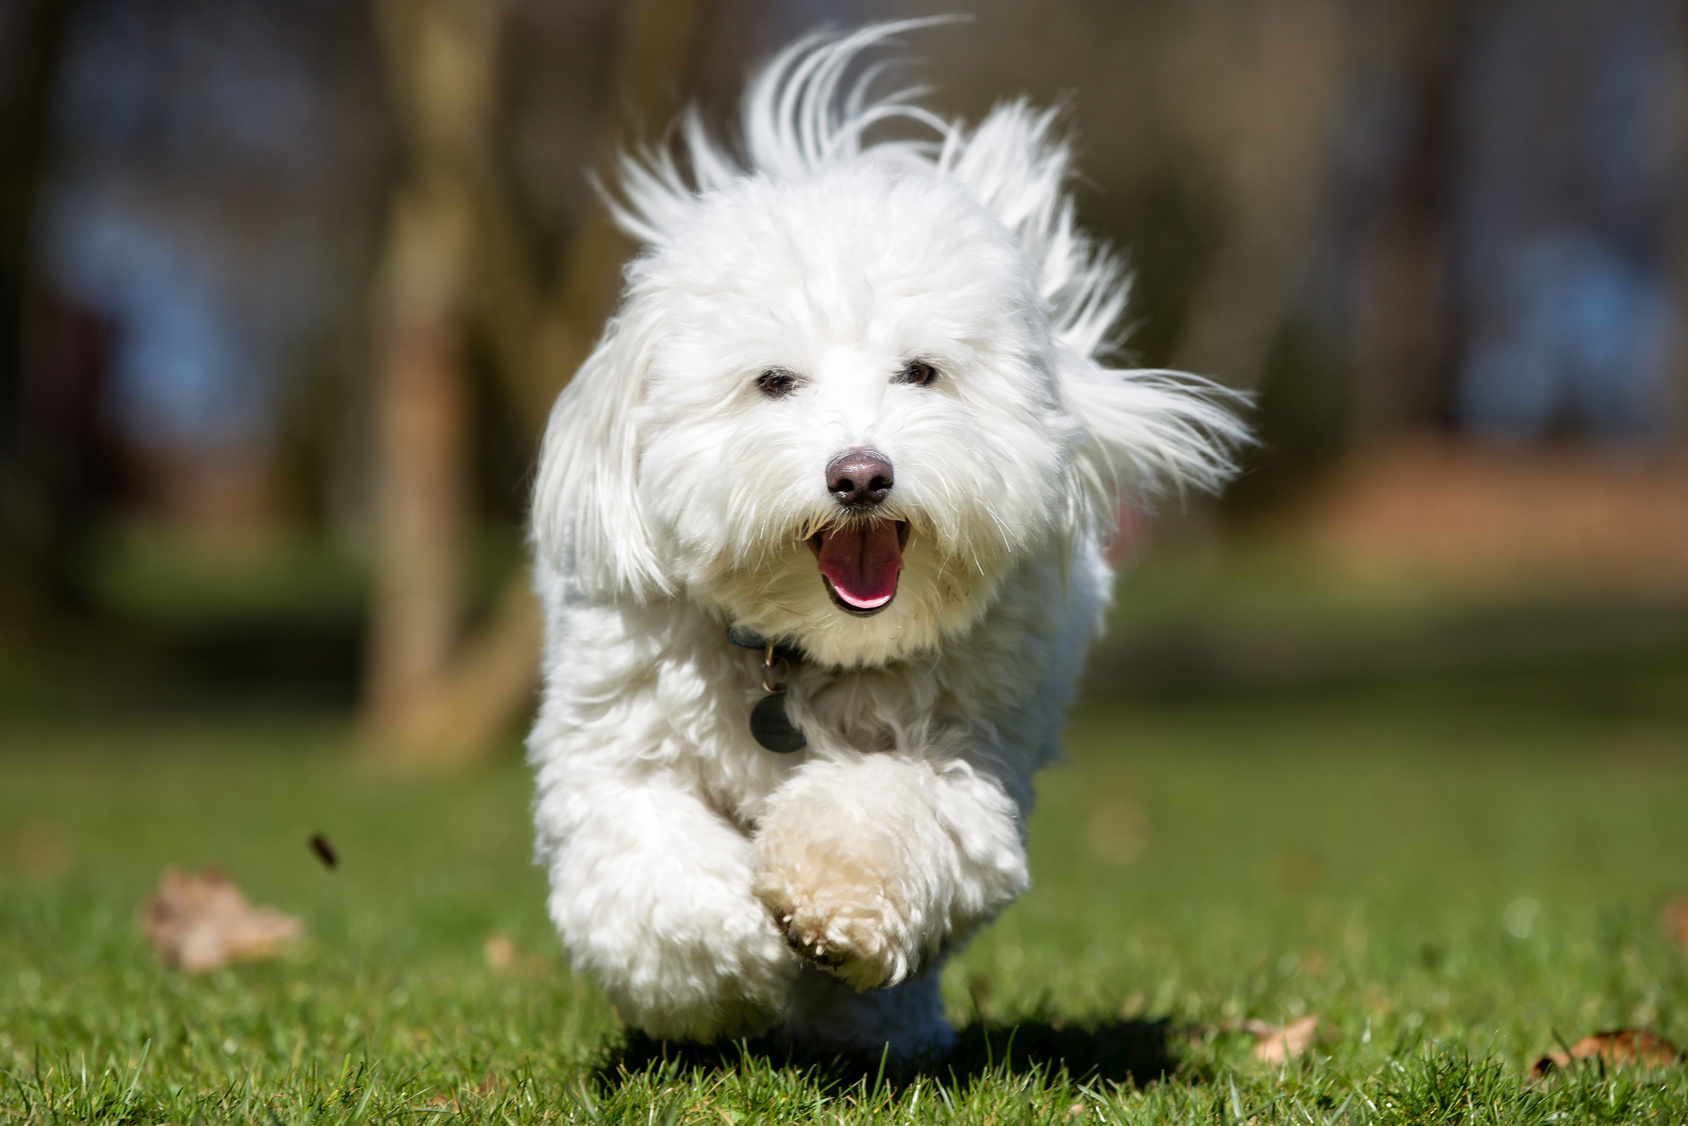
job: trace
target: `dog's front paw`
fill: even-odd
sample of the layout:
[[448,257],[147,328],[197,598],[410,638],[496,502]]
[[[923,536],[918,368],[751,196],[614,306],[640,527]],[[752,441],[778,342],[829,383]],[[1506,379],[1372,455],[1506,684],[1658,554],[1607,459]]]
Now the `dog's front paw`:
[[905,912],[893,901],[886,872],[866,858],[844,854],[819,842],[806,842],[773,856],[764,852],[755,889],[795,954],[826,969],[858,989],[888,986],[905,979],[918,965],[920,952]]

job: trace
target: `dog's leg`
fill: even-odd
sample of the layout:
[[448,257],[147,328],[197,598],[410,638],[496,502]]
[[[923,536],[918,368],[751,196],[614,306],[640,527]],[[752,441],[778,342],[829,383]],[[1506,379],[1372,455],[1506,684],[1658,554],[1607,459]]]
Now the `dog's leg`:
[[576,968],[594,974],[625,1021],[655,1037],[702,1040],[757,1031],[784,1015],[797,965],[764,908],[751,894],[751,841],[669,772],[632,763],[624,767],[599,763],[591,770],[542,770],[537,817],[551,878],[550,910]]
[[959,941],[1025,889],[1027,877],[1018,809],[997,782],[965,761],[881,752],[808,764],[770,797],[756,837],[756,890],[798,953],[858,989],[896,985],[935,962],[944,944]]
[[816,967],[805,967],[795,986],[792,1011],[786,1022],[786,1033],[794,1040],[826,1053],[849,1053],[874,1059],[887,1050],[891,1061],[902,1061],[945,1053],[954,1043],[954,1032],[945,1018],[939,992],[940,963],[928,965],[913,976],[890,988],[861,991]]

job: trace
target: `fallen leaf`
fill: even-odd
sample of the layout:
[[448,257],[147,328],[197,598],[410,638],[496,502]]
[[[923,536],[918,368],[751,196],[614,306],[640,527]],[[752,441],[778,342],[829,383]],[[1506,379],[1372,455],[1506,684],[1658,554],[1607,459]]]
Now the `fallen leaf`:
[[513,942],[508,936],[501,934],[494,934],[486,940],[483,949],[483,955],[488,966],[496,971],[507,971],[516,965],[517,953]]
[[1256,1019],[1226,1022],[1215,1027],[1223,1031],[1245,1031],[1257,1037],[1252,1056],[1258,1061],[1274,1065],[1279,1065],[1304,1053],[1313,1043],[1319,1019],[1318,1015],[1309,1015],[1287,1025],[1280,1025]]
[[1683,1060],[1683,1050],[1646,1029],[1616,1029],[1597,1033],[1583,1038],[1573,1045],[1568,1052],[1552,1052],[1539,1058],[1530,1070],[1528,1078],[1531,1083],[1538,1083],[1554,1070],[1568,1066],[1574,1061],[1594,1060],[1614,1066],[1634,1064],[1651,1067],[1667,1066]]
[[1667,933],[1680,949],[1688,952],[1688,898],[1674,898],[1666,903],[1661,912],[1661,922]]
[[221,872],[211,867],[190,875],[172,866],[165,869],[160,885],[143,906],[140,920],[142,929],[167,964],[191,973],[208,971],[235,961],[262,958],[276,954],[284,943],[303,934],[302,921],[269,907],[251,908],[241,891]]
[[1255,1060],[1272,1065],[1280,1065],[1291,1059],[1298,1057],[1312,1044],[1319,1019],[1317,1015],[1310,1015],[1285,1026],[1270,1025],[1263,1022],[1253,1022],[1258,1026],[1248,1029],[1258,1037],[1253,1053]]

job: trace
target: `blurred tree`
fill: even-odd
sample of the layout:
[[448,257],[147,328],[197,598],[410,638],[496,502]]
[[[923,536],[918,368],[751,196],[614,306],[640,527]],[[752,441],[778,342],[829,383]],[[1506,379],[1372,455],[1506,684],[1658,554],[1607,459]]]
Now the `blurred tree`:
[[[1363,125],[1368,135],[1362,142],[1386,147],[1382,183],[1361,219],[1356,248],[1351,358],[1353,373],[1352,433],[1359,440],[1409,427],[1448,422],[1451,418],[1453,338],[1448,232],[1457,90],[1471,5],[1460,0],[1391,0],[1372,6],[1359,44],[1355,85],[1370,84],[1372,97],[1393,120]],[[1380,80],[1393,88],[1379,91]]]
[[348,279],[365,279],[375,237],[370,221],[391,151],[378,110],[373,35],[363,6],[276,4],[268,0],[79,0],[53,100],[53,165],[32,239],[53,286],[112,326],[115,336],[100,409],[123,454],[124,516],[202,543],[256,542],[280,529],[274,498],[276,416],[305,359],[362,313]]
[[[394,198],[380,283],[376,493],[380,531],[365,714],[373,745],[405,761],[458,761],[481,754],[531,698],[540,623],[524,567],[508,579],[485,625],[458,641],[465,528],[463,501],[467,342],[472,326],[484,334],[509,397],[517,406],[534,449],[555,395],[585,356],[618,295],[621,266],[633,249],[598,206],[579,225],[558,268],[549,273],[534,266],[522,225],[498,176],[489,143],[497,89],[501,6],[496,0],[376,0],[394,103],[399,108],[410,153]],[[645,124],[669,119],[683,90],[702,10],[701,0],[631,0],[624,9],[612,74],[610,110]],[[612,159],[622,132],[605,123],[600,168]]]
[[[999,3],[980,22],[980,45],[957,71],[954,84],[968,91],[973,116],[1003,95],[1024,89],[1039,101],[1069,101],[1081,154],[1079,196],[1087,225],[1120,243],[1136,271],[1129,361],[1197,372],[1256,394],[1263,446],[1251,454],[1250,474],[1238,493],[1251,503],[1280,498],[1285,483],[1326,462],[1341,443],[1348,374],[1335,347],[1321,268],[1330,253],[1333,175],[1338,169],[1347,95],[1362,59],[1355,41],[1378,3],[1347,0],[1136,0],[1128,4],[1077,1],[1037,7]],[[1162,520],[1162,534],[1205,538],[1216,529],[1203,501],[1192,498],[1191,518]]]
[[[26,308],[47,301],[38,281],[31,236],[52,141],[51,107],[75,5],[72,0],[18,0],[0,9],[0,554],[6,561],[0,572],[0,595],[11,611],[57,601],[55,589],[71,570],[65,555],[73,551],[82,505],[77,479],[83,469],[78,429],[85,429],[86,411],[57,412],[33,418],[23,380]],[[30,433],[63,422],[54,434]],[[55,465],[41,464],[41,453],[54,455]],[[69,464],[70,475],[53,470]]]
[[1683,149],[1684,26],[1681,0],[1491,0],[1477,8],[1459,88],[1458,173],[1451,217],[1457,232],[1453,275],[1464,328],[1454,403],[1460,425],[1492,441],[1518,443],[1568,435],[1634,452],[1659,447],[1667,437],[1671,410],[1670,226],[1672,209],[1688,189],[1688,152]]
[[402,124],[405,167],[394,195],[379,277],[375,419],[376,590],[369,653],[367,696],[370,725],[379,735],[397,744],[414,745],[428,735],[416,722],[448,668],[457,632],[465,532],[464,489],[466,312],[476,195],[486,192],[500,10],[496,0],[378,0],[375,7],[392,101]]
[[1301,251],[1284,259],[1300,290],[1281,294],[1281,318],[1260,370],[1257,425],[1260,444],[1245,455],[1247,471],[1222,499],[1226,511],[1241,515],[1276,509],[1300,499],[1353,445],[1414,428],[1443,424],[1451,418],[1453,321],[1448,248],[1454,119],[1469,4],[1456,0],[1378,0],[1345,6],[1341,105],[1332,106],[1313,194],[1319,213],[1308,221]]
[[[1228,0],[1205,0],[1175,13],[1168,35],[1185,46],[1161,64],[1163,89],[1186,94],[1163,103],[1192,155],[1208,170],[1215,188],[1217,247],[1190,296],[1170,366],[1206,375],[1255,395],[1255,425],[1260,444],[1245,453],[1245,474],[1223,498],[1224,509],[1235,512],[1275,503],[1330,460],[1340,444],[1345,390],[1301,304],[1322,249],[1341,94],[1352,80],[1355,11],[1342,0],[1278,0],[1240,5]],[[1198,516],[1179,531],[1186,536],[1210,534],[1213,527]]]
[[[1672,437],[1674,446],[1679,450],[1688,448],[1688,192],[1680,192],[1675,198],[1671,221],[1671,255],[1670,270],[1671,304],[1675,328],[1673,364],[1673,384],[1675,416]],[[1678,138],[1678,143],[1684,151],[1688,151],[1688,88],[1679,95],[1684,107],[1677,125],[1684,135]]]
[[1340,0],[1273,0],[1245,5],[1213,0],[1185,6],[1180,18],[1191,26],[1177,31],[1187,49],[1169,53],[1167,82],[1187,95],[1165,103],[1182,116],[1181,128],[1216,175],[1223,203],[1222,244],[1193,297],[1172,366],[1209,374],[1236,388],[1256,389],[1297,288],[1317,229],[1317,210],[1327,178],[1334,110],[1346,76],[1348,13]]

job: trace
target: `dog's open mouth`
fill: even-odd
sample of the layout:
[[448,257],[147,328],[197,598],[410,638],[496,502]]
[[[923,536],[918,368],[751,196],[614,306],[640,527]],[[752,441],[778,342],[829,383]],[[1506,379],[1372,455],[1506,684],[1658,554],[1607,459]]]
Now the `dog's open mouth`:
[[902,554],[910,531],[907,521],[873,520],[852,522],[829,527],[809,538],[808,545],[815,554],[824,585],[834,604],[846,612],[858,616],[870,616],[886,608],[894,599],[902,566]]

